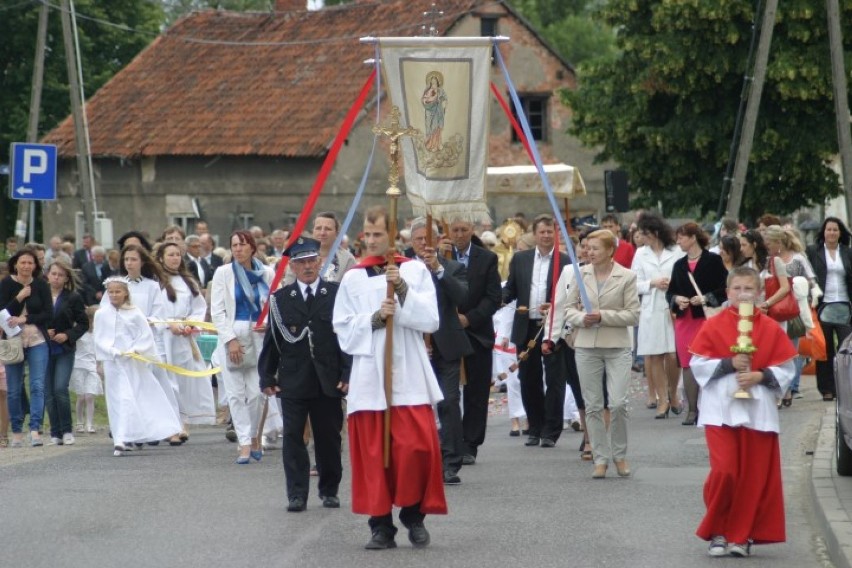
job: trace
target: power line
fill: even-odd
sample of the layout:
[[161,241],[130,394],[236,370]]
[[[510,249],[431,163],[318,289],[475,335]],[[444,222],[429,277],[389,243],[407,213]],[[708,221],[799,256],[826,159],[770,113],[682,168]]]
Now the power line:
[[[76,18],[128,32],[151,37],[157,37],[162,35],[187,42],[208,45],[218,45],[236,47],[268,47],[329,44],[354,41],[359,39],[367,33],[371,35],[388,35],[393,32],[412,29],[415,25],[419,30],[419,24],[411,24],[366,32],[348,36],[341,36],[334,38],[293,41],[257,41],[259,42],[218,40],[173,34],[167,30],[162,33],[136,29],[123,24],[89,16],[76,12]],[[450,22],[471,11],[465,10],[446,15],[437,21]],[[335,10],[352,10],[364,7],[356,3],[354,4],[331,8]],[[61,12],[64,8],[44,0],[50,8]],[[480,10],[484,6],[500,4],[499,2],[493,2],[489,4],[479,6]],[[251,12],[251,14],[266,14],[266,12]],[[245,12],[232,12],[236,14],[242,14]]]

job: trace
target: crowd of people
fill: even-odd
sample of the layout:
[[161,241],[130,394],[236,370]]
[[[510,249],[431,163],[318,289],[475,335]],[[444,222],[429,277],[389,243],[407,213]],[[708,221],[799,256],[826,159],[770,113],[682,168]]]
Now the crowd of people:
[[[178,447],[189,439],[190,424],[215,424],[225,407],[238,466],[261,461],[265,448],[281,435],[289,512],[307,509],[311,474],[316,475],[322,507],[338,508],[344,414],[348,416],[353,512],[369,515],[369,549],[395,548],[394,505],[414,547],[430,544],[424,516],[448,512],[443,486],[460,484],[462,467],[476,464],[484,443],[491,391],[502,386],[507,392],[512,437],[524,436],[525,447],[555,448],[566,426],[583,432],[580,459],[592,462],[591,478],[606,479],[611,464],[619,477],[628,478],[629,386],[637,370],[647,377],[647,407],[655,420],[683,415],[682,425],[704,427],[712,466],[704,491],[707,514],[696,534],[710,542],[709,555],[748,556],[751,545],[784,541],[777,412],[798,397],[803,358],[798,355],[798,340],[818,326],[826,336],[827,359],[816,363],[818,389],[826,402],[835,399],[834,353],[851,331],[852,235],[840,219],[826,218],[813,244],[805,248],[797,231],[771,215],[763,215],[753,229],[725,219],[711,236],[695,221],[673,227],[655,212],[641,212],[626,232],[613,214],[571,236],[570,252],[551,215],[518,216],[497,230],[460,219],[441,227],[413,218],[398,235],[390,235],[387,211],[376,206],[367,210],[359,237],[333,251],[341,226],[334,212],[316,214],[310,233],[291,237],[286,229],[233,231],[223,249],[202,220],[190,235],[170,225],[155,239],[141,230],[127,232],[108,251],[85,234],[78,250],[67,237],[52,236],[45,245],[7,240],[0,291],[0,317],[7,341],[19,343],[21,354],[6,361],[0,381],[0,447],[32,446],[74,444],[76,435],[95,432],[94,399],[105,394],[114,455],[162,443]],[[743,317],[749,318],[756,351],[732,351]],[[199,336],[216,330],[217,347],[207,361],[199,349]],[[280,288],[270,288],[283,258],[289,262]],[[270,310],[264,327],[256,325],[266,306]],[[738,461],[750,454],[748,476]],[[307,450],[312,439],[315,452],[314,468]],[[747,399],[731,396],[737,388],[747,391]],[[71,411],[71,390],[77,394],[76,412]]]

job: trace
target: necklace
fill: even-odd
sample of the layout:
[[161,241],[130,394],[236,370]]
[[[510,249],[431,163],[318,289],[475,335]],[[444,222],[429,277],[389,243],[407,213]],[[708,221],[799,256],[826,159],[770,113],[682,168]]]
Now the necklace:
[[700,257],[702,253],[697,254],[699,255],[694,256],[687,254],[689,260],[698,260]]

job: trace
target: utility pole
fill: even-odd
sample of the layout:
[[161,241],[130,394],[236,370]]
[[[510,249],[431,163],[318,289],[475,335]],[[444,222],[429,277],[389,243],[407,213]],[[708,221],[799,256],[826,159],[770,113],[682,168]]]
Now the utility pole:
[[63,37],[66,55],[66,64],[70,90],[70,97],[74,128],[78,170],[79,192],[83,209],[85,222],[85,231],[90,232],[94,231],[93,213],[90,206],[89,197],[92,193],[91,180],[87,155],[87,147],[84,132],[84,121],[80,85],[78,80],[76,52],[72,29],[71,14],[69,0],[61,0],[61,14]]
[[777,8],[778,0],[768,0],[765,7],[761,29],[761,33],[755,63],[752,84],[745,115],[742,136],[739,143],[731,190],[728,200],[726,211],[726,216],[738,219],[744,191],[744,187],[753,140],[766,73]]
[[[27,135],[27,142],[37,142],[38,136],[38,128],[40,113],[40,104],[43,87],[44,64],[46,47],[46,40],[49,8],[46,1],[42,1],[39,16],[32,82]],[[25,238],[27,231],[27,216],[34,217],[35,202],[31,200],[19,200],[16,227],[15,231],[19,238]],[[33,220],[29,224],[29,241],[33,241],[35,237],[35,229]]]
[[835,109],[839,151],[841,159],[841,167],[846,205],[847,223],[852,219],[852,134],[850,134],[850,116],[847,95],[847,83],[845,73],[843,45],[839,6],[838,0],[826,0],[827,17],[828,23]]

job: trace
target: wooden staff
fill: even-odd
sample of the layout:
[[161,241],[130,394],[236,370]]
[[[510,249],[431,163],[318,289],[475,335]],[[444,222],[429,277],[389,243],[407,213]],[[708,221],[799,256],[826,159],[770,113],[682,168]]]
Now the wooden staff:
[[[390,157],[390,166],[388,178],[389,187],[386,193],[389,199],[388,226],[388,233],[389,245],[387,252],[387,267],[396,266],[395,259],[395,243],[397,228],[398,206],[398,199],[401,194],[398,184],[399,178],[399,145],[398,141],[400,137],[415,134],[416,130],[412,128],[400,128],[400,112],[398,106],[393,106],[390,115],[390,124],[386,126],[374,126],[372,130],[375,134],[387,136],[390,141],[389,153]],[[393,378],[393,316],[388,316],[385,321],[384,388],[387,409],[384,414],[383,445],[383,463],[385,468],[389,468],[390,464],[391,432],[391,417]],[[387,282],[387,299],[393,299],[395,291],[393,283]]]

